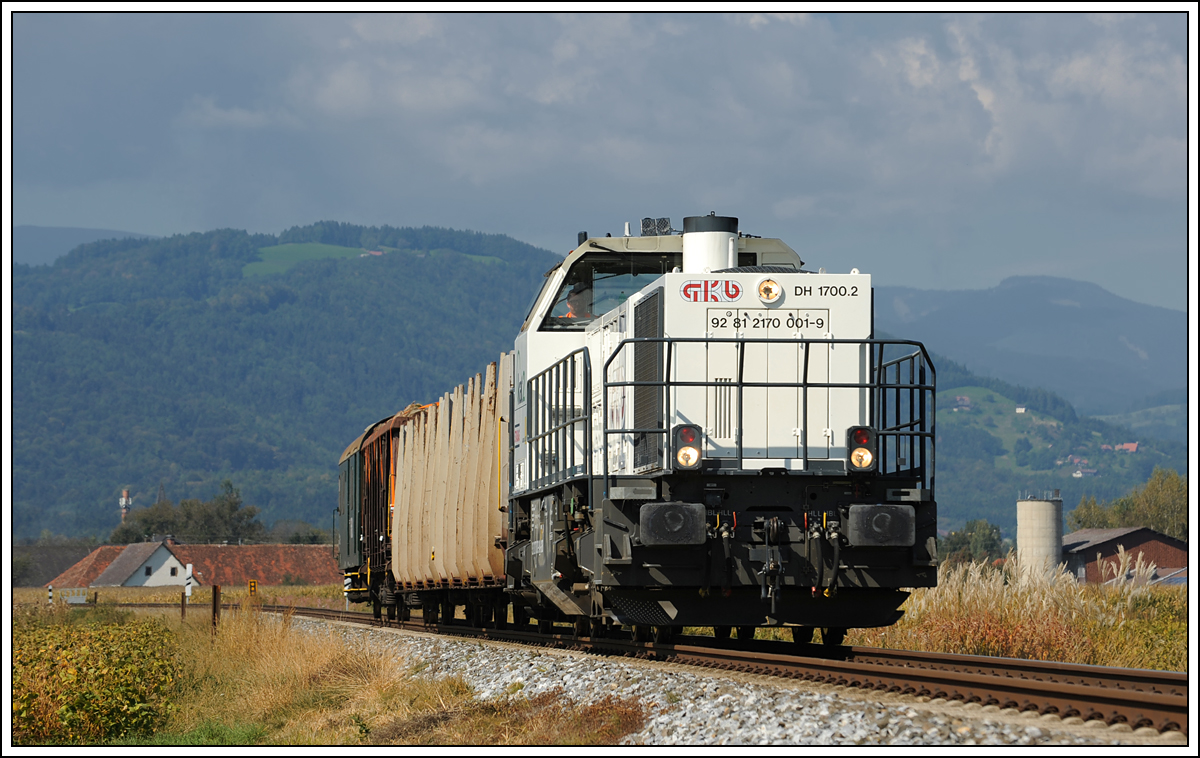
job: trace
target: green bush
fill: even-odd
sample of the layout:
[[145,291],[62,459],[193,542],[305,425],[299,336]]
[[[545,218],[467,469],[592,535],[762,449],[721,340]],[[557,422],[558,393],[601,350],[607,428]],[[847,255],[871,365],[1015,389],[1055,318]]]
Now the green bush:
[[14,618],[12,668],[12,723],[14,744],[92,744],[155,730],[174,707],[169,698],[176,682],[176,636],[156,620],[126,623],[49,623],[41,616],[22,619]]

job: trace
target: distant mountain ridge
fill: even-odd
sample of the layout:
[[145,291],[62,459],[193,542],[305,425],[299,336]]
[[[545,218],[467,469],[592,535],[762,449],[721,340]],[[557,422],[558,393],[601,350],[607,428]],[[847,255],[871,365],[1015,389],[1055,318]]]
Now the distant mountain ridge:
[[877,329],[922,341],[932,350],[952,357],[977,374],[999,378],[1023,386],[1044,388],[1065,397],[1082,415],[1122,414],[1144,397],[1187,386],[1187,318],[1184,312],[1129,301],[1091,283],[1046,276],[1010,277],[991,289],[946,291],[876,286],[875,316]]
[[113,230],[70,227],[46,227],[30,225],[19,225],[13,227],[13,262],[17,264],[34,265],[49,265],[78,246],[100,240],[133,238],[138,239],[153,239],[154,236],[132,232]]
[[[99,240],[79,246],[50,266],[15,266],[13,274],[13,451],[12,524],[16,539],[50,531],[105,537],[118,524],[117,497],[128,486],[137,508],[152,502],[161,484],[171,500],[212,497],[220,481],[229,477],[266,520],[303,519],[323,527],[336,497],[336,463],[342,450],[366,425],[415,401],[429,402],[508,350],[545,273],[561,256],[503,236],[430,227],[369,227],[326,221],[269,235],[227,229],[154,239]],[[1017,489],[1063,488],[1070,509],[1084,493],[1104,499],[1123,495],[1159,464],[1186,470],[1182,444],[1145,444],[1127,458],[1099,447],[1139,439],[1091,419],[1078,419],[1073,406],[1041,382],[1027,386],[999,370],[990,378],[974,376],[946,339],[930,343],[939,384],[938,500],[940,517],[950,526],[983,516],[1009,529]],[[878,330],[913,340],[955,331],[938,321],[980,319],[974,294],[876,288]],[[1030,451],[1015,449],[1017,429],[999,415],[1015,413],[1015,405],[1030,407],[1026,420],[1044,415],[1062,422],[1051,436],[1031,440],[1093,460],[1097,475],[1075,479],[1063,464],[1040,470],[1027,465]],[[1094,309],[1087,291],[1070,305],[1030,305],[1029,341],[1039,345],[1037,308]],[[260,271],[270,254],[291,255],[278,273]],[[1002,331],[986,324],[974,326],[978,340],[995,340]],[[953,411],[959,395],[970,395],[977,414]],[[1037,300],[1017,281],[1012,302]],[[1057,300],[1079,283],[1054,280]],[[1165,391],[1155,401],[1178,404],[1182,394]],[[1127,338],[1153,358],[1159,346]]]
[[227,229],[148,240],[100,240],[81,245],[49,266],[13,267],[12,467],[12,520],[16,538],[35,537],[42,531],[106,537],[120,521],[115,499],[128,487],[136,508],[151,504],[161,483],[170,499],[210,499],[223,479],[230,478],[267,522],[294,518],[325,526],[336,497],[337,456],[365,426],[415,401],[430,402],[508,351],[545,271],[562,257],[504,236],[435,228],[365,227],[324,222],[286,231],[288,244],[316,243],[379,250],[379,255],[301,260],[280,273],[246,276],[246,266],[262,261],[263,249],[279,246],[281,237]]

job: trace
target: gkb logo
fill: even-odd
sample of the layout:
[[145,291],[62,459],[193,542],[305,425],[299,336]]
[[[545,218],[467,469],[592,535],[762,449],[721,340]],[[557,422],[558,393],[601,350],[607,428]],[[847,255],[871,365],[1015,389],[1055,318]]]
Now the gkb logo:
[[736,301],[740,298],[741,292],[740,284],[731,280],[690,280],[683,283],[680,290],[681,298],[689,302],[731,302]]

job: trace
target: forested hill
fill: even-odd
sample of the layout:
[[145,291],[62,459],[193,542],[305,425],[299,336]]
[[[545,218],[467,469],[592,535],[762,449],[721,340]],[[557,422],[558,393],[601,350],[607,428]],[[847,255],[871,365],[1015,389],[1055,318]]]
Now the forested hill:
[[[13,280],[13,536],[34,538],[41,532],[106,538],[119,523],[118,496],[129,487],[136,508],[152,504],[162,482],[169,500],[211,500],[229,478],[266,523],[297,518],[328,529],[336,497],[336,463],[343,449],[368,425],[416,401],[430,402],[509,349],[545,271],[562,258],[504,236],[431,228],[366,227],[326,221],[271,236],[225,230],[155,239],[107,241],[82,245],[48,266],[16,265]],[[1104,500],[1124,495],[1160,465],[1186,474],[1184,445],[1152,441],[1096,420],[1078,418],[1072,406],[1056,394],[976,376],[962,366],[935,355],[940,390],[937,494],[944,527],[984,517],[1012,533],[1017,490],[1061,488],[1069,510],[1086,494]],[[1139,440],[1136,454],[1112,449]]]
[[235,481],[245,501],[261,508],[264,521],[297,517],[325,527],[336,499],[336,460],[346,445],[370,423],[416,400],[428,402],[507,351],[545,272],[561,257],[504,236],[435,228],[366,227],[326,221],[273,236],[223,230],[150,240],[103,241],[80,246],[50,266],[13,268],[13,523],[15,538],[35,536],[45,528],[59,534],[107,536],[119,521],[117,498],[130,487],[137,508],[154,502],[161,481],[170,500],[211,498],[226,477]]

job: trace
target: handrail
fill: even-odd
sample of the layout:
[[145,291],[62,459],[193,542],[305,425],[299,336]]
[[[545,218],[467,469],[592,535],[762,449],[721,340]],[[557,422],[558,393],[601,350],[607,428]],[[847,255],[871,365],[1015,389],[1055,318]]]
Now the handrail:
[[[604,498],[609,494],[611,477],[608,444],[610,436],[620,434],[669,434],[670,428],[608,428],[609,388],[652,386],[665,389],[664,416],[670,418],[670,387],[729,387],[729,381],[682,381],[670,379],[673,347],[676,343],[729,344],[738,345],[738,366],[736,380],[738,399],[738,419],[736,441],[736,456],[739,470],[744,464],[744,388],[796,388],[802,390],[802,418],[807,419],[808,389],[865,389],[871,391],[868,424],[876,428],[880,442],[880,462],[886,461],[888,439],[897,438],[896,458],[899,462],[900,438],[908,439],[912,453],[925,452],[926,445],[912,446],[912,439],[928,439],[928,460],[912,461],[908,470],[921,470],[932,490],[935,475],[936,419],[936,369],[923,344],[912,340],[721,337],[632,337],[621,340],[603,364],[602,385],[602,443]],[[868,382],[813,382],[808,380],[810,345],[841,345],[869,346]],[[799,382],[749,382],[745,380],[745,348],[747,344],[799,345],[805,354]],[[608,381],[610,367],[627,344],[667,343],[666,358],[661,381],[642,380]],[[884,351],[887,346],[909,346],[917,349],[906,355],[884,360]],[[887,390],[895,390],[895,425],[887,426]],[[801,427],[804,469],[809,469],[807,423]],[[911,419],[903,422],[899,416],[903,407],[900,393],[908,390],[908,413]],[[908,382],[901,382],[901,368],[908,363]],[[895,368],[897,382],[887,381],[890,368]],[[928,430],[912,430],[913,425],[924,425],[928,419]],[[927,417],[926,392],[930,397]],[[920,411],[914,414],[914,404]]]
[[[584,473],[589,482],[589,503],[591,482],[594,477],[592,469],[592,457],[588,449],[592,436],[591,399],[591,370],[590,355],[587,347],[580,347],[526,381],[529,427],[525,440],[529,470],[528,488],[535,489],[565,479],[578,468],[574,442],[575,426],[582,424],[584,437],[582,457]],[[545,452],[551,452],[555,463],[551,471],[543,471]],[[570,466],[559,465],[560,452],[565,459],[569,451]],[[582,393],[575,383],[580,373],[582,381]],[[582,401],[578,407],[574,405],[574,398],[581,395]],[[534,409],[535,397],[541,406]],[[561,411],[556,420],[555,413],[556,409]]]

